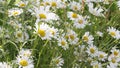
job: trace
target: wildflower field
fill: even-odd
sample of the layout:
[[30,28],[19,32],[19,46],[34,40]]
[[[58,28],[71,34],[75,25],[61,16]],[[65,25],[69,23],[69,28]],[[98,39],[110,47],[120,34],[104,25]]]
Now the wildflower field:
[[0,68],[120,68],[120,0],[0,0]]

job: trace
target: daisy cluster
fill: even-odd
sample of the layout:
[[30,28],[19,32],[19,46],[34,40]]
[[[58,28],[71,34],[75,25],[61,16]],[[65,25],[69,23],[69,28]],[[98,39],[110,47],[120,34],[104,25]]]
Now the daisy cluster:
[[119,68],[120,66],[120,27],[119,29],[120,25],[119,21],[120,17],[119,15],[120,13],[120,0],[0,0],[0,54],[1,52],[0,59],[0,68]]

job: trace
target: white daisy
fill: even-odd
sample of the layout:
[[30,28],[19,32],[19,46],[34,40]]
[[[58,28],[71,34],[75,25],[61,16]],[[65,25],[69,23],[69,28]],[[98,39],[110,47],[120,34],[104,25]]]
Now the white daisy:
[[50,0],[43,0],[44,5],[46,6],[50,6]]
[[77,28],[84,28],[88,22],[87,21],[87,20],[80,15],[81,16],[77,17],[79,18],[74,21],[74,26]]
[[61,68],[63,66],[64,62],[63,57],[62,59],[59,55],[59,57],[53,58],[52,61],[54,67]]
[[42,40],[49,39],[50,41],[51,37],[50,28],[47,24],[41,23],[43,24],[35,23],[35,28],[36,26],[35,31],[35,33],[39,35],[40,36]]
[[20,1],[15,4],[15,5],[19,7],[25,7],[28,3],[28,1]]
[[13,8],[8,10],[8,15],[9,17],[14,16],[19,16],[22,12],[23,14],[23,10],[19,8]]
[[23,42],[23,36],[24,38],[23,33],[20,29],[19,31],[17,31],[16,30],[15,35],[18,41]]
[[23,42],[29,39],[29,37],[28,33],[27,33],[24,31],[18,30],[14,33],[16,38],[17,38],[17,42],[20,41],[18,42]]
[[112,37],[116,39],[120,39],[120,31],[112,27],[109,27],[107,30]]
[[91,64],[93,67],[94,68],[102,68],[102,64],[97,61],[92,61]]
[[71,1],[69,6],[71,10],[72,9],[74,11],[80,11],[81,10],[81,6],[80,3],[73,1]]
[[27,58],[29,57],[24,57],[18,56],[16,61],[19,66],[19,68],[22,68],[20,67],[25,68],[34,68],[33,61],[34,60]]
[[120,51],[118,49],[114,48],[112,48],[111,53],[112,51],[112,55],[116,57],[120,57]]
[[17,29],[21,29],[22,28],[22,24],[17,22],[18,23],[15,23],[13,27],[17,30]]
[[0,68],[12,68],[12,66],[5,62],[0,62]]
[[58,46],[60,46],[65,50],[69,48],[68,44],[66,40],[66,38],[65,40],[62,36],[62,38],[59,38],[58,41]]
[[69,17],[70,19],[71,20],[75,20],[79,18],[79,14],[72,12],[67,12],[68,19]]
[[115,66],[118,66],[118,62],[120,62],[120,58],[116,57],[112,55],[111,54],[108,58],[108,60],[110,63],[111,64]]
[[102,61],[105,61],[106,57],[107,59],[107,54],[105,52],[99,51],[98,54],[98,59]]
[[60,8],[60,7],[62,3],[62,1],[60,0],[49,0],[50,4],[51,7],[54,8]]
[[20,56],[29,57],[27,58],[31,57],[32,52],[31,51],[30,49],[21,49],[19,52],[19,56]]
[[93,44],[94,37],[93,36],[88,33],[90,32],[85,32],[85,33],[82,38],[84,42],[87,42],[89,44]]
[[103,37],[103,33],[99,31],[97,31],[96,34],[101,37]]
[[94,9],[93,3],[89,3],[88,5],[89,9],[89,12],[94,15],[97,16],[103,16],[104,18],[103,12],[102,14],[103,10],[101,7],[95,7]]
[[[42,20],[43,21],[56,20],[60,19],[59,18],[55,13],[51,12],[50,11],[49,9],[51,8],[49,6],[43,7],[45,6],[41,6],[38,8],[39,7],[34,7],[35,15],[37,18],[36,22],[38,22]],[[34,14],[34,13],[33,12],[33,14]]]
[[59,35],[58,30],[57,28],[52,27],[51,29],[50,27],[50,31],[52,38],[53,38],[57,39]]
[[96,46],[94,45],[89,45],[86,52],[87,52],[89,56],[94,57],[96,57],[98,53],[98,50]]
[[67,34],[69,38],[68,39],[69,43],[72,44],[77,44],[78,40],[79,40],[76,33],[72,30],[68,30],[68,33]]

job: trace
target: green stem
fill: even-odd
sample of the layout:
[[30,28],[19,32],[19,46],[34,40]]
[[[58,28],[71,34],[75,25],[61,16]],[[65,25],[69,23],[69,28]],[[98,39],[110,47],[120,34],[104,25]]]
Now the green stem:
[[40,68],[37,66],[39,66],[41,55],[48,42],[50,40],[46,40],[45,45],[44,43],[43,47],[41,51],[39,51],[39,57],[37,63],[36,68]]
[[9,43],[13,44],[16,48],[19,53],[19,49],[17,45],[13,42],[12,41],[8,41],[8,42],[4,44],[4,45],[8,43]]

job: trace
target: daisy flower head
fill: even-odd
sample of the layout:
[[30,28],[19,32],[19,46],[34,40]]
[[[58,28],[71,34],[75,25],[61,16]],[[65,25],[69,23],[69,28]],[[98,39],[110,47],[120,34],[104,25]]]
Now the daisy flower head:
[[48,16],[47,14],[49,13],[49,7],[47,6],[48,7],[41,6],[38,8],[39,7],[34,7],[36,17],[39,19],[43,20],[48,19],[47,15]]
[[62,38],[59,38],[58,41],[58,46],[60,46],[65,50],[69,48],[69,46],[66,40],[66,38],[65,40],[62,36]]
[[115,66],[118,66],[119,61],[120,63],[120,58],[118,57],[116,57],[112,55],[111,54],[108,58],[109,63]]
[[10,22],[7,22],[9,25],[14,26],[16,25],[16,21],[12,20],[8,21]]
[[34,60],[27,58],[29,57],[24,57],[18,56],[16,60],[16,61],[19,66],[19,68],[22,68],[20,67],[25,68],[34,68],[33,61]]
[[72,30],[68,30],[67,36],[68,34],[68,40],[70,43],[71,44],[77,44],[78,40],[79,40],[76,33],[74,33],[76,32]]
[[37,6],[41,6],[41,4],[40,0],[29,0],[29,2],[33,5],[39,7]]
[[59,8],[64,9],[66,8],[68,4],[65,2],[68,0],[60,0]]
[[29,36],[25,31],[19,30],[14,33],[16,38],[17,38],[17,42],[20,41],[18,42],[23,42],[29,39]]
[[86,62],[87,61],[85,57],[86,57],[85,48],[86,48],[85,45],[77,45],[79,46],[74,48],[74,53],[73,53],[75,56],[76,60],[78,60],[80,62],[85,61]]
[[102,61],[105,61],[106,57],[107,59],[107,54],[105,52],[99,51],[98,52],[98,59]]
[[[37,16],[37,20],[38,22],[41,21],[45,21],[54,20],[58,20],[59,18],[55,13],[51,12],[50,11],[49,9],[51,8],[48,6],[44,7],[46,6],[40,6],[40,8],[34,7],[36,18]],[[34,13],[33,12],[33,14],[34,14]]]
[[116,57],[120,57],[120,51],[118,49],[114,48],[113,47],[111,51],[113,56]]
[[0,68],[12,68],[12,66],[5,62],[0,62]]
[[80,3],[74,2],[76,1],[71,1],[69,5],[70,6],[70,10],[71,9],[74,11],[80,11],[81,10],[81,6]]
[[101,12],[105,11],[100,7],[95,7],[95,9],[93,3],[88,3],[89,11],[90,13],[96,16],[99,16],[104,17],[104,14]]
[[49,0],[50,4],[51,7],[54,8],[60,8],[61,2],[61,0]]
[[112,37],[116,39],[120,39],[120,31],[115,28],[111,27],[110,26],[107,30]]
[[80,15],[74,22],[74,26],[77,28],[84,28],[87,24],[88,23],[86,19]]
[[42,40],[46,40],[46,39],[50,40],[51,38],[50,28],[49,25],[42,23],[43,24],[35,23],[35,28],[36,26],[35,31],[35,33],[39,35],[39,38],[40,36]]
[[89,45],[86,52],[87,52],[89,56],[94,57],[96,57],[98,53],[98,48],[94,45]]
[[52,59],[52,64],[54,67],[61,68],[62,67],[64,63],[64,59],[62,58],[61,57],[62,56],[57,57]]
[[8,10],[8,15],[9,17],[14,16],[19,16],[22,12],[23,14],[23,10],[19,8],[13,8]]
[[15,4],[15,5],[19,7],[25,7],[28,3],[28,1],[20,1]]
[[91,64],[93,67],[94,68],[102,68],[102,64],[97,61],[92,61]]
[[94,37],[93,36],[88,33],[90,32],[85,32],[85,33],[82,38],[84,42],[87,42],[89,44],[93,44]]
[[22,24],[17,22],[18,23],[15,23],[13,27],[14,27],[14,29],[18,30],[22,28],[23,27]]
[[52,27],[51,29],[50,27],[50,31],[52,38],[53,38],[57,39],[59,35],[58,30],[57,28]]
[[71,21],[72,20],[76,20],[79,16],[80,15],[74,12],[67,12],[68,19],[69,17]]
[[31,51],[30,49],[21,49],[19,52],[19,56],[20,56],[29,57],[27,58],[31,57],[32,52]]
[[45,5],[46,6],[50,6],[50,0],[43,0],[43,2]]
[[101,37],[103,37],[103,33],[99,31],[97,31],[96,34]]

